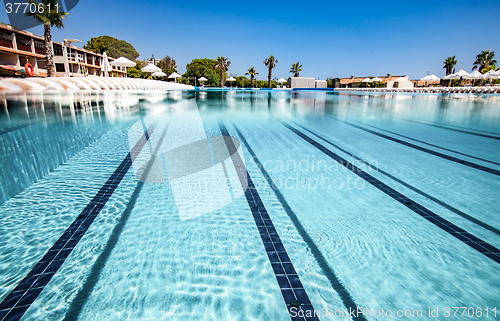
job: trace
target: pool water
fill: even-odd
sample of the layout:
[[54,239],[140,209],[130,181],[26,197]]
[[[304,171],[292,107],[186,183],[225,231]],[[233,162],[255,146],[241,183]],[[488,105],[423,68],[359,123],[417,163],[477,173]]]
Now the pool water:
[[498,320],[500,316],[500,120],[500,97],[494,95],[365,94],[276,91],[208,91],[116,93],[70,99],[58,96],[7,97],[0,118],[0,320],[436,320],[463,319]]

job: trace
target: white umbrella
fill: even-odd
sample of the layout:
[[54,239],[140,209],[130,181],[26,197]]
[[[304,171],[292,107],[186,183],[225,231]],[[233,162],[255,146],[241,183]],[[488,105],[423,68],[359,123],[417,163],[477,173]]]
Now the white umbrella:
[[467,78],[471,76],[472,75],[463,70],[461,70],[455,74],[458,78]]
[[152,72],[150,73],[156,72],[160,72],[161,70],[160,68],[150,63],[151,64],[149,64],[141,69],[141,71],[146,72]]
[[126,69],[128,67],[132,67],[136,66],[136,63],[124,57],[119,57],[119,58],[111,62],[110,65],[115,66],[125,67],[125,74],[126,76]]
[[198,78],[198,81],[202,82],[200,81],[205,81],[209,80],[207,79],[206,78],[202,76],[203,77]]
[[233,77],[231,77],[226,80],[227,81],[231,81],[229,82],[235,81],[237,80]]
[[283,78],[281,78],[277,81],[280,83],[286,82],[287,81]]
[[430,82],[431,81],[440,81],[440,78],[433,74],[432,75],[428,75],[420,79],[422,81]]
[[374,78],[371,80],[374,82],[380,82],[384,81],[384,80],[378,77]]
[[104,52],[102,57],[101,70],[101,76],[105,77],[109,77],[109,72],[111,69],[111,67],[107,58],[107,56],[106,52]]
[[470,76],[466,78],[471,79],[473,79],[473,84],[474,82],[474,80],[479,79],[483,79],[485,78],[483,74],[482,74],[478,71],[473,71],[470,75]]
[[156,71],[158,72],[155,72],[151,75],[154,76],[158,77],[162,77],[166,76],[166,73],[165,73],[161,71]]
[[488,76],[486,77],[491,78],[495,78],[500,77],[500,70],[494,71],[495,70],[492,70],[488,71],[485,75],[487,74]]
[[366,78],[361,81],[364,83],[373,82],[373,80],[369,78]]
[[169,78],[181,78],[181,77],[178,73],[174,72],[167,77]]

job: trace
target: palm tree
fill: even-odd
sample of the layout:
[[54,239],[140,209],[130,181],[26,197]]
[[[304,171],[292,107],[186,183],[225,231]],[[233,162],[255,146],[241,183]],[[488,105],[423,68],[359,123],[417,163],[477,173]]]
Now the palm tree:
[[268,69],[268,88],[271,88],[272,68],[273,69],[278,61],[273,55],[270,55],[269,57],[264,60],[264,63]]
[[249,68],[247,73],[244,74],[247,75],[251,75],[251,87],[254,88],[254,79],[255,75],[257,75],[258,74],[255,69],[255,67],[251,67]]
[[446,76],[455,72],[454,66],[457,64],[457,59],[456,61],[455,56],[450,57],[446,58],[446,59],[444,62],[444,67],[443,67],[446,71]]
[[479,54],[477,55],[472,69],[473,71],[477,69],[482,73],[486,73],[485,72],[490,69],[488,68],[496,64],[498,62],[493,58],[495,57],[495,53],[493,51],[489,50],[484,50]]
[[36,2],[33,0],[27,0],[30,5],[30,9],[32,4],[39,8],[40,3],[45,10],[38,12],[38,10],[33,13],[29,11],[26,14],[26,16],[31,16],[38,21],[44,25],[44,34],[46,57],[46,66],[48,77],[52,77],[55,76],[55,69],[53,59],[52,39],[51,32],[51,27],[54,26],[60,29],[64,27],[63,23],[63,19],[66,19],[67,13],[62,11],[62,7],[59,5],[57,0],[41,0],[41,2]]
[[291,66],[292,66],[289,72],[292,73],[294,73],[294,77],[299,77],[299,72],[302,71],[302,65],[299,64],[299,62],[295,63],[292,63]]
[[215,64],[215,69],[219,70],[220,74],[220,87],[224,87],[224,75],[225,73],[228,69],[231,63],[227,58],[220,56],[218,56],[216,60],[217,62],[216,66]]

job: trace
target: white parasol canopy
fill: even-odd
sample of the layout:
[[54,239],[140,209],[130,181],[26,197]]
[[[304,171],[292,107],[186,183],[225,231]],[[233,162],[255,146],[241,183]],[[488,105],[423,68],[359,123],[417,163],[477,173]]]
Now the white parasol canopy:
[[151,75],[154,76],[158,77],[162,77],[166,76],[166,73],[165,73],[161,71],[156,71],[158,72],[155,72]]
[[232,82],[237,80],[233,77],[228,78],[226,81],[229,81]]
[[281,78],[277,81],[280,83],[286,82],[287,81],[283,78]]
[[206,78],[202,76],[203,77],[198,78],[198,81],[206,81],[209,79],[206,79]]
[[178,73],[174,72],[167,77],[169,78],[181,78],[181,77]]
[[366,78],[361,81],[364,83],[374,82],[373,81],[373,80],[369,78]]
[[458,78],[467,78],[471,76],[472,75],[467,72],[463,70],[461,70],[455,74]]
[[114,66],[128,67],[132,67],[136,66],[136,63],[124,57],[120,57],[109,63]]
[[141,71],[146,72],[152,72],[150,73],[156,72],[160,72],[161,70],[160,68],[150,63],[151,64],[149,64],[141,69]]
[[106,52],[104,52],[102,57],[101,70],[101,76],[105,77],[109,77],[109,72],[111,69],[111,67],[108,60]]
[[435,75],[433,73],[432,75],[428,75],[420,79],[422,81],[430,82],[431,81],[440,81],[441,79]]
[[378,77],[376,77],[371,80],[374,82],[380,82],[384,81],[384,80]]

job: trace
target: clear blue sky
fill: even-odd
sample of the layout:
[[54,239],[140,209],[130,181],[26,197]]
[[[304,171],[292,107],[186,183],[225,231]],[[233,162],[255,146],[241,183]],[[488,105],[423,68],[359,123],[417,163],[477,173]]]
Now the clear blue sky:
[[[259,79],[267,79],[267,72],[262,60],[272,54],[279,60],[272,76],[288,78],[291,63],[299,61],[303,66],[301,76],[318,78],[360,76],[380,76],[390,73],[394,75],[409,75],[411,79],[422,78],[429,71],[439,76],[444,76],[443,62],[446,57],[455,55],[458,62],[456,67],[470,72],[476,55],[483,49],[494,49],[500,62],[500,0],[414,1],[260,1],[149,1],[81,0],[65,22],[65,28],[61,30],[53,29],[53,39],[60,42],[64,38],[75,38],[82,41],[81,47],[92,37],[108,35],[131,43],[140,54],[140,59],[154,55],[159,58],[169,55],[175,59],[180,73],[184,73],[186,64],[196,58],[215,58],[220,55],[227,57],[232,62],[229,72],[234,75],[243,75],[249,67],[256,66]],[[28,30],[43,36],[43,27],[38,27]],[[6,13],[1,12],[0,21],[9,22]]]

